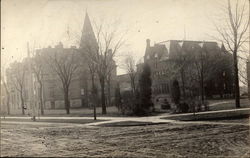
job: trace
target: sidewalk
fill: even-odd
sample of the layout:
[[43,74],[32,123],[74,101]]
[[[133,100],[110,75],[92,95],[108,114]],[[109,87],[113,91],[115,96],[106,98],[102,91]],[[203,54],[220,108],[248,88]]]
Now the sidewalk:
[[[127,121],[143,122],[160,123],[177,123],[181,124],[186,123],[196,123],[201,124],[199,123],[206,124],[234,124],[241,125],[241,123],[227,123],[215,122],[195,121],[177,121],[172,119],[172,120],[169,118],[173,117],[190,116],[194,116],[194,114],[192,113],[178,114],[172,114],[167,113],[156,116],[142,117],[107,117],[101,116],[103,117],[97,117],[98,120],[102,120],[102,121],[83,124],[77,124],[77,126],[95,126],[110,123],[122,122]],[[227,116],[231,115],[250,114],[250,108],[242,108],[240,109],[223,110],[217,111],[211,111],[195,113],[195,116],[199,117],[207,115],[216,116]],[[54,120],[52,119],[59,120],[68,120],[72,119],[77,120],[93,120],[93,117],[40,117],[40,120]],[[27,123],[29,124],[36,124],[40,123],[41,125],[44,124],[53,124],[55,123],[37,122],[29,122]],[[1,117],[1,123],[5,123],[16,122],[18,121],[4,121],[3,117]],[[5,117],[5,119],[20,119],[20,117],[9,117]],[[31,119],[31,117],[21,117],[23,119]],[[67,123],[61,124],[60,122],[61,125],[73,125],[69,123]],[[28,122],[17,122],[20,124],[21,123],[26,123]]]

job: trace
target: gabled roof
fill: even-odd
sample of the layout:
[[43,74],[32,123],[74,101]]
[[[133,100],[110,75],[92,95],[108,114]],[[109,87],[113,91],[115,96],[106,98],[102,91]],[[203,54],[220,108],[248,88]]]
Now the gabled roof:
[[145,55],[149,55],[151,57],[155,57],[155,55],[157,55],[159,59],[160,58],[167,56],[168,56],[168,51],[166,47],[164,46],[166,45],[156,44],[155,45],[151,47],[151,46],[146,49],[146,51]]
[[220,49],[217,44],[216,42],[202,41],[196,41],[178,40],[169,40],[167,41],[160,42],[157,44],[164,45],[166,47],[169,53],[169,58],[173,58],[177,56],[181,53],[194,54],[196,50],[201,49],[200,45],[198,44],[203,43],[203,49],[204,49],[209,52],[218,52]]

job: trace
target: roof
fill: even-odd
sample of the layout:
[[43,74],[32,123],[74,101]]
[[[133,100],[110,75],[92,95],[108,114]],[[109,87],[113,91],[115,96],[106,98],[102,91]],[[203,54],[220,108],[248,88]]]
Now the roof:
[[[217,43],[218,42],[204,41],[198,41],[180,40],[167,40],[169,41],[165,41],[157,43],[157,45],[164,45],[169,53],[168,55],[169,58],[173,58],[177,56],[181,53],[188,53],[186,54],[192,53],[192,55],[195,51],[196,50],[201,49],[201,47],[199,44],[203,43],[203,47],[202,48],[209,52],[218,52],[220,49]],[[166,56],[165,58],[167,59]]]
[[158,58],[160,58],[168,56],[168,50],[165,45],[159,44],[155,44],[155,45],[151,47],[151,46],[146,48],[146,53],[144,54],[149,55],[151,56],[149,57],[155,57],[157,55]]
[[83,26],[81,39],[79,47],[85,49],[86,49],[87,46],[89,46],[93,47],[98,46],[96,38],[91,24],[90,19],[87,12],[86,13],[85,18]]
[[124,82],[129,81],[129,74],[123,74],[121,75],[117,75],[117,80],[120,82]]

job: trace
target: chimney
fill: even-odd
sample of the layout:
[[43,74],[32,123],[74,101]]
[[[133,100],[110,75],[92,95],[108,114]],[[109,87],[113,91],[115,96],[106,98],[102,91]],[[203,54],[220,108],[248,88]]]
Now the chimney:
[[147,47],[150,47],[150,39],[147,39],[146,41]]
[[62,42],[59,42],[58,45],[55,46],[55,48],[63,48],[63,46]]

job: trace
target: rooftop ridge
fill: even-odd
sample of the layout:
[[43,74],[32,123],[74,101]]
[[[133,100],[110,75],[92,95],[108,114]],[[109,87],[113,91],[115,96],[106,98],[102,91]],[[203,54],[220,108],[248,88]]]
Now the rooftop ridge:
[[204,41],[196,40],[198,41],[194,40],[165,40],[167,41],[163,41],[155,43],[156,44],[162,44],[173,41],[180,42],[199,42],[202,43],[200,42],[211,43],[219,43],[215,41],[210,41],[202,40]]

